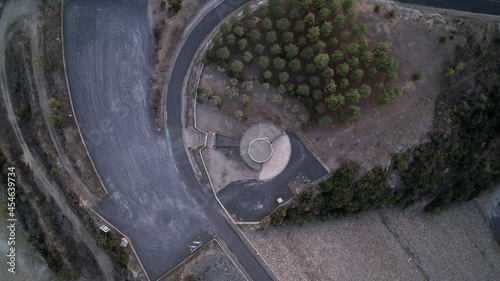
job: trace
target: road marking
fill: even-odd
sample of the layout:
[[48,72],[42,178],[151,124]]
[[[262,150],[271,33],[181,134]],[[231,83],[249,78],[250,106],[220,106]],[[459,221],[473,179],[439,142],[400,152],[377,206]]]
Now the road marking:
[[177,173],[179,173],[178,169],[176,164],[174,162],[174,166]]

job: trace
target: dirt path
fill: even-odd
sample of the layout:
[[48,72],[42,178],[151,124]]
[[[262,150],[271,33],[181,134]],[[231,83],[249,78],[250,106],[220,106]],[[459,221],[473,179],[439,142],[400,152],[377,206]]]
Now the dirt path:
[[[39,163],[32,154],[25,141],[20,129],[11,100],[7,82],[5,64],[5,52],[6,32],[8,25],[18,18],[29,15],[32,17],[26,18],[24,23],[30,29],[32,54],[39,51],[39,45],[40,39],[37,30],[39,12],[34,1],[17,1],[8,3],[5,7],[2,15],[9,15],[0,19],[0,54],[4,54],[0,58],[1,87],[9,122],[10,122],[23,151],[24,160],[30,167],[37,182],[43,193],[54,199],[55,202],[61,210],[63,215],[71,221],[75,235],[82,242],[91,250],[106,280],[113,280],[113,265],[110,259],[104,251],[96,246],[93,236],[88,231],[74,212],[73,212],[64,195],[47,177],[47,172]],[[46,106],[47,97],[46,88],[46,83],[44,79],[43,71],[33,63],[34,75],[37,91],[40,95],[39,102],[43,109],[45,117],[48,112]],[[63,165],[68,171],[77,184],[84,185],[69,165],[60,144],[56,140],[53,127],[49,132]],[[54,233],[47,229],[43,231],[50,237]],[[43,216],[38,209],[34,206],[39,218]],[[52,238],[53,241],[57,239]]]

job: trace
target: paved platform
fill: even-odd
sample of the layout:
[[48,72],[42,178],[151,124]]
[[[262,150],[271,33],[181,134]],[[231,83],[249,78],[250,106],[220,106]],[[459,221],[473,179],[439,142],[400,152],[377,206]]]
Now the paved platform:
[[275,177],[269,180],[247,180],[231,182],[217,193],[219,199],[236,222],[256,222],[261,221],[264,217],[272,212],[280,205],[276,199],[282,198],[284,202],[289,200],[295,195],[289,187],[289,182],[295,179],[302,174],[312,182],[317,181],[329,173],[299,138],[294,132],[288,132],[291,148],[291,155],[290,160],[284,170]]

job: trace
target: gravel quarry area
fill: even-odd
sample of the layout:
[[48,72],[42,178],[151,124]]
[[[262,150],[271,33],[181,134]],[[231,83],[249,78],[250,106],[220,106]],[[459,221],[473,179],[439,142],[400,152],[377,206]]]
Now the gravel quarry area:
[[270,266],[280,280],[497,280],[500,275],[500,250],[493,238],[492,233],[476,202],[469,202],[437,216],[421,213],[414,213],[399,209],[371,211],[347,218],[313,223],[303,226],[291,226],[256,230],[254,226],[243,226],[245,234]]
[[240,273],[236,267],[215,240],[214,240],[185,262],[164,277],[158,281],[198,280],[200,281],[204,280],[209,281],[209,280],[228,281],[244,281],[245,279]]

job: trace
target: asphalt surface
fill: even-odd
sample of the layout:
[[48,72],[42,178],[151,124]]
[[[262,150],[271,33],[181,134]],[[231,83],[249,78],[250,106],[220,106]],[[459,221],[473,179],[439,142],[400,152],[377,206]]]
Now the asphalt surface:
[[96,211],[130,238],[145,269],[151,279],[155,280],[182,261],[191,251],[189,244],[197,237],[204,244],[212,238],[208,232],[210,224],[201,210],[186,191],[173,157],[171,144],[167,142],[164,135],[158,135],[151,120],[148,93],[149,66],[148,61],[149,39],[149,25],[147,15],[147,1],[70,0],[65,2],[64,39],[68,78],[76,116],[90,154],[109,192],[110,196],[93,207]]
[[151,117],[148,99],[149,59],[149,27],[147,11],[147,0],[131,1],[69,0],[64,3],[64,41],[67,72],[75,114],[88,150],[101,177],[110,195],[94,207],[97,212],[131,239],[138,256],[151,280],[156,280],[191,254],[190,243],[195,240],[205,243],[213,237],[208,233],[210,228],[223,240],[252,280],[274,280],[238,233],[236,228],[228,222],[210,187],[197,181],[187,156],[182,137],[181,104],[182,83],[197,48],[203,39],[226,15],[248,1],[224,1],[207,14],[190,34],[180,52],[174,65],[167,91],[167,121],[164,133],[157,133]]
[[477,13],[496,15],[500,15],[500,0],[400,0],[396,2],[398,2],[411,4],[416,5],[426,6],[438,8],[459,10]]
[[291,154],[289,162],[283,171],[277,176],[270,180],[263,181],[255,180],[248,180],[232,182],[217,193],[219,199],[229,213],[236,220],[244,222],[258,222],[273,211],[279,206],[277,199],[282,198],[285,202],[292,198],[294,195],[288,186],[289,182],[301,174],[305,175],[311,182],[317,181],[329,173],[299,138],[294,132],[288,132],[291,146]]

